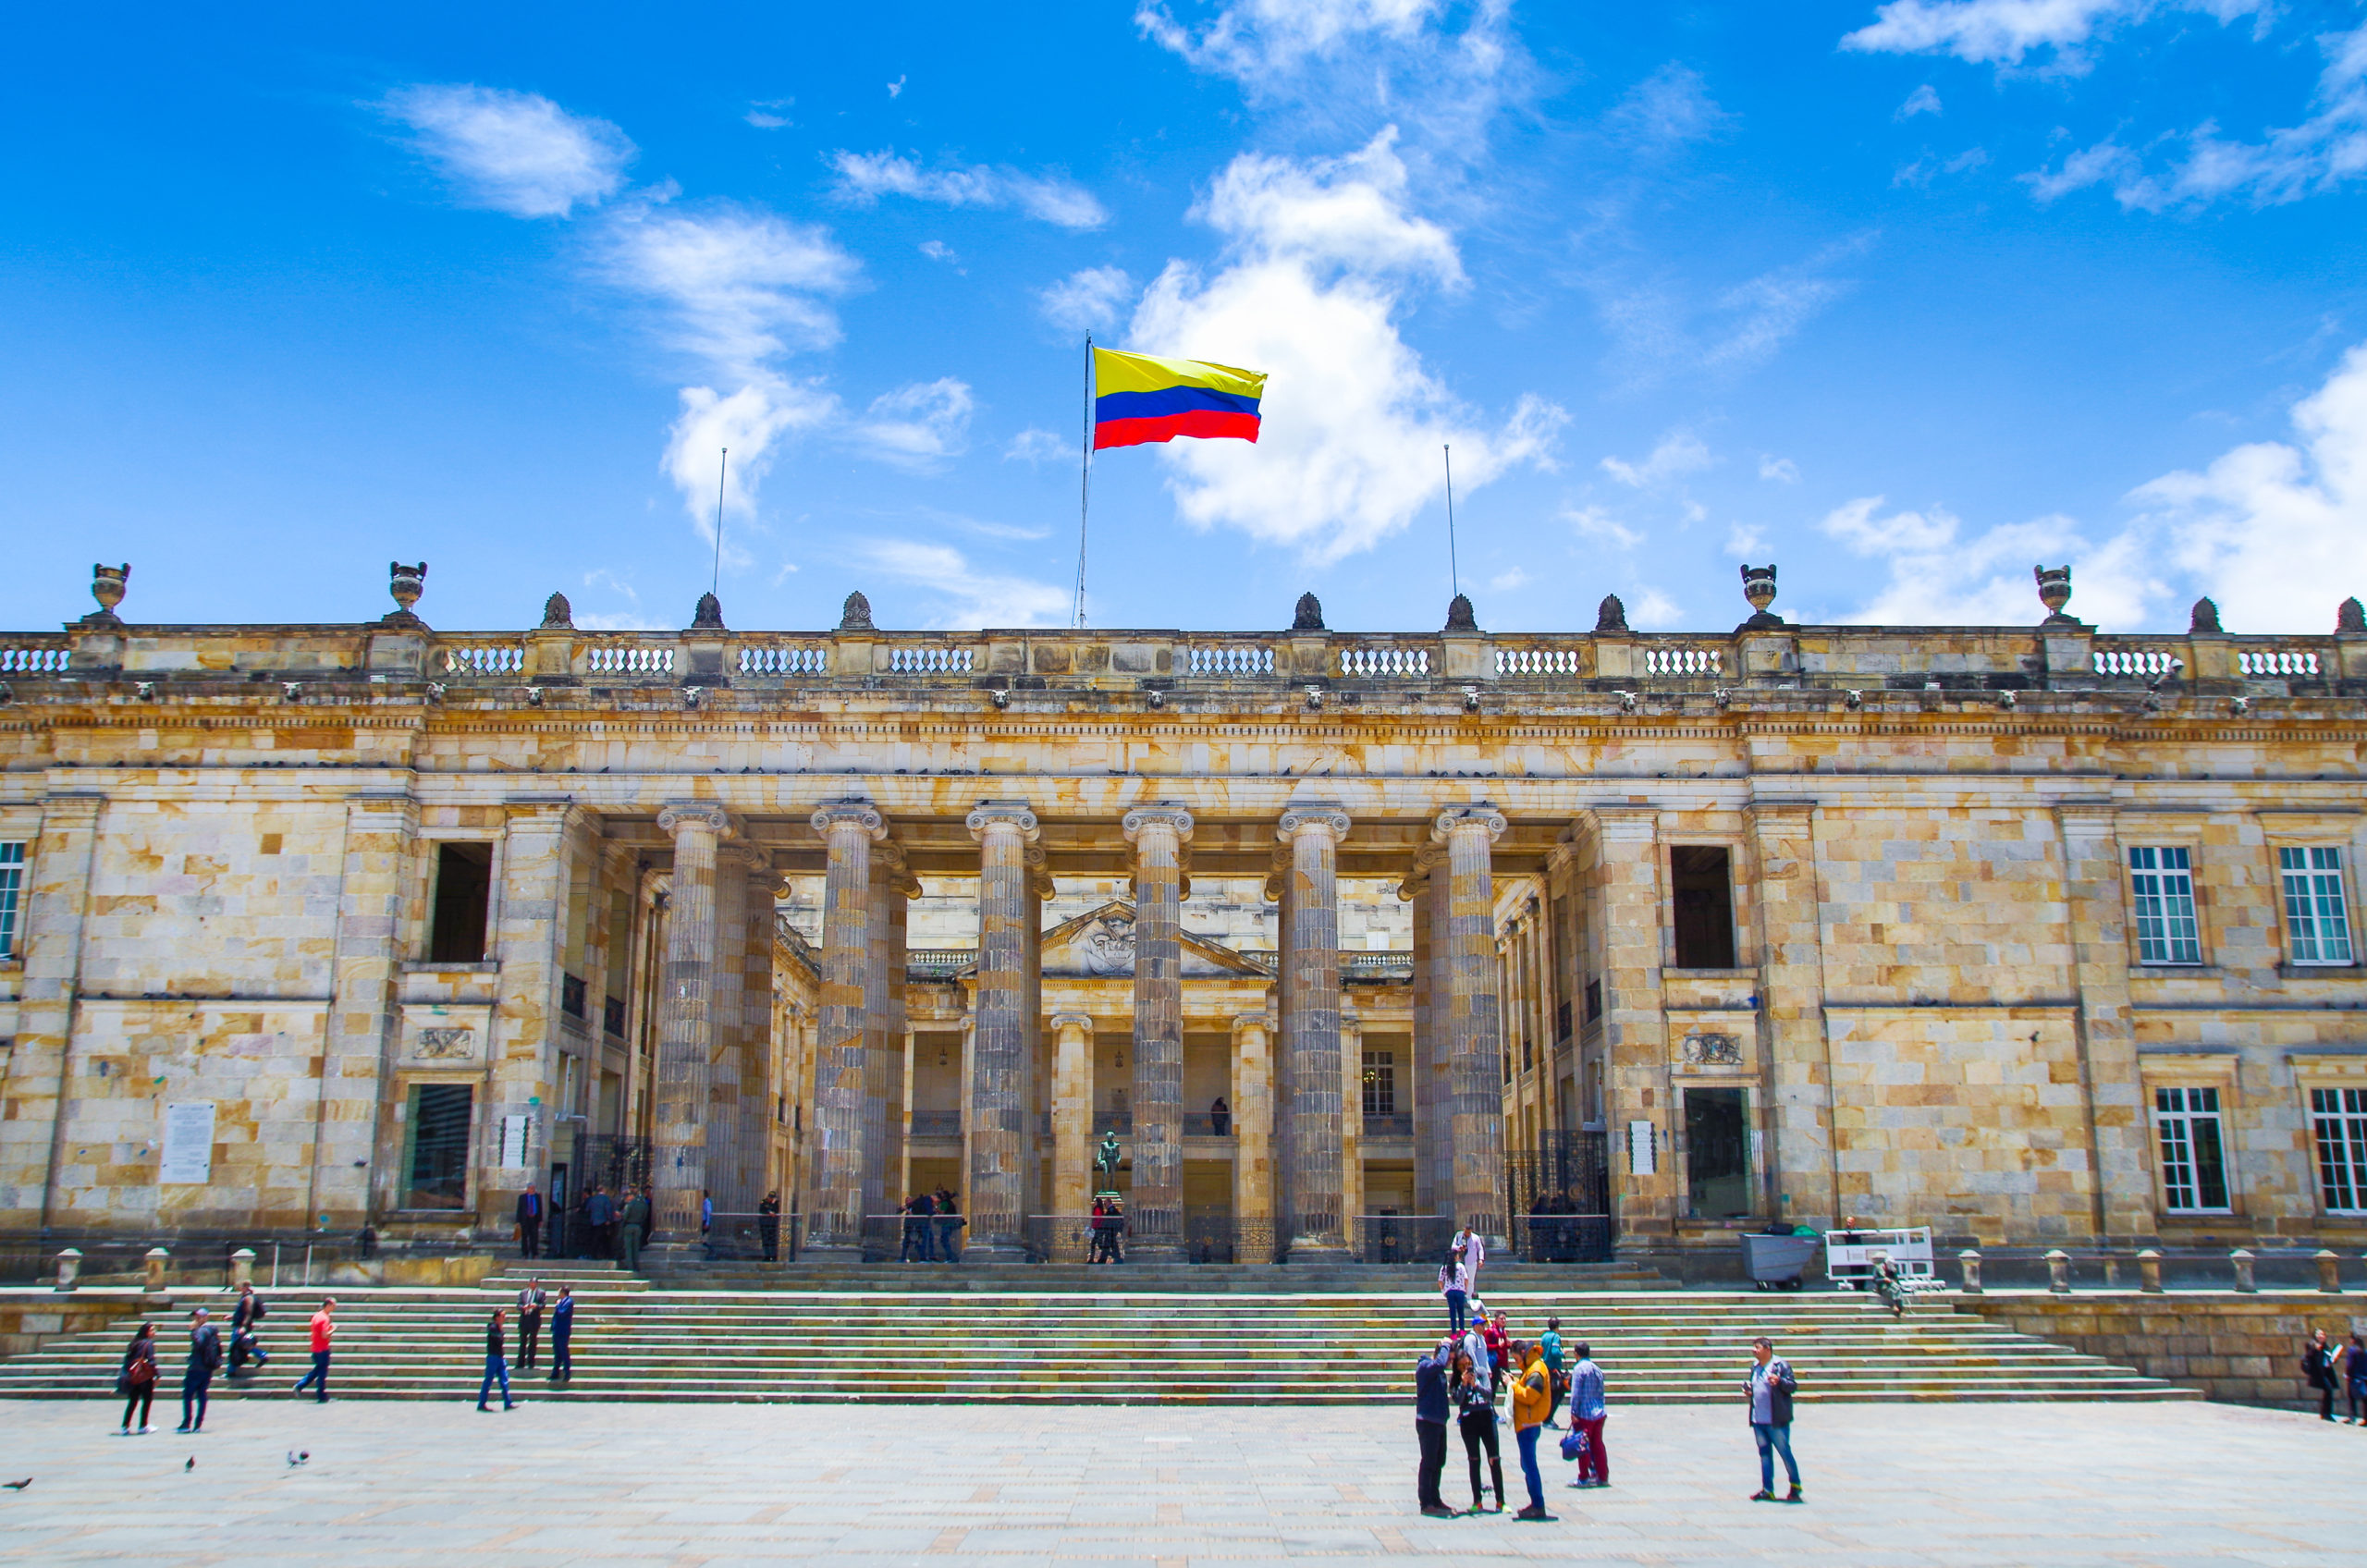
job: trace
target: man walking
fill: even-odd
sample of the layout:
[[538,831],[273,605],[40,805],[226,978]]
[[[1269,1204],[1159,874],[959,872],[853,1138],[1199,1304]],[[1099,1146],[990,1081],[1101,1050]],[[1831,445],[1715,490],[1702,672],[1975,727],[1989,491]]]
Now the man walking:
[[711,1191],[702,1188],[700,1207],[700,1233],[703,1256],[711,1261],[715,1256],[711,1234],[714,1219],[714,1208]]
[[485,1368],[476,1407],[479,1412],[490,1413],[485,1400],[497,1378],[501,1389],[505,1411],[514,1408],[510,1393],[504,1340],[504,1311],[497,1308],[492,1315],[487,1330]]
[[190,1348],[182,1386],[182,1419],[177,1432],[200,1433],[207,1409],[211,1380],[224,1359],[219,1331],[209,1320],[208,1310],[201,1306],[192,1311],[190,1329]]
[[963,1224],[954,1194],[949,1190],[940,1188],[935,1195],[935,1215],[931,1222],[936,1230],[938,1260],[950,1264],[960,1261],[960,1231]]
[[544,1209],[542,1194],[530,1185],[519,1194],[515,1211],[515,1223],[522,1259],[533,1259],[538,1256],[540,1232]]
[[300,1395],[309,1385],[316,1388],[317,1403],[329,1403],[328,1383],[332,1343],[337,1329],[334,1319],[335,1298],[324,1298],[322,1305],[310,1320],[310,1338],[312,1356],[312,1370],[296,1383],[293,1391]]
[[227,1373],[234,1380],[239,1377],[245,1361],[251,1357],[258,1367],[267,1365],[270,1358],[259,1344],[257,1327],[266,1315],[264,1301],[254,1292],[251,1283],[242,1283],[233,1312]]
[[1774,1501],[1772,1454],[1780,1452],[1790,1484],[1789,1495],[1781,1501],[1794,1504],[1805,1501],[1799,1474],[1790,1445],[1793,1398],[1797,1382],[1786,1361],[1774,1355],[1772,1340],[1762,1336],[1752,1341],[1754,1362],[1745,1384],[1751,1427],[1757,1444],[1762,1485],[1750,1501]]
[[584,1220],[589,1232],[592,1256],[601,1258],[613,1256],[616,1204],[601,1185],[595,1184],[584,1207]]
[[552,1341],[553,1360],[549,1382],[572,1382],[571,1341],[575,1305],[571,1294],[571,1287],[563,1285],[558,1301],[552,1311]]
[[537,1363],[538,1341],[545,1311],[548,1298],[538,1276],[524,1289],[520,1292],[518,1299],[520,1345],[519,1370],[533,1370]]
[[1453,1342],[1449,1339],[1417,1360],[1415,1370],[1416,1398],[1416,1426],[1419,1455],[1417,1478],[1418,1505],[1424,1517],[1455,1517],[1454,1511],[1443,1503],[1440,1487],[1447,1453],[1446,1427],[1450,1413],[1449,1379],[1453,1366]]
[[621,1259],[624,1268],[629,1272],[637,1272],[640,1249],[646,1235],[650,1218],[650,1205],[641,1190],[630,1190],[621,1216],[623,1235]]
[[765,1262],[778,1261],[780,1202],[778,1191],[767,1194],[758,1206],[759,1229]]
[[1513,1385],[1514,1427],[1519,1461],[1528,1494],[1528,1504],[1515,1513],[1515,1518],[1527,1522],[1552,1522],[1546,1509],[1537,1451],[1551,1394],[1551,1377],[1537,1348],[1527,1341],[1516,1341],[1510,1345]]
[[1570,1373],[1570,1404],[1573,1425],[1582,1436],[1583,1446],[1578,1462],[1578,1476],[1572,1485],[1581,1488],[1609,1487],[1608,1464],[1603,1434],[1607,1410],[1604,1378],[1598,1366],[1591,1360],[1590,1344],[1581,1341],[1575,1347],[1577,1359]]

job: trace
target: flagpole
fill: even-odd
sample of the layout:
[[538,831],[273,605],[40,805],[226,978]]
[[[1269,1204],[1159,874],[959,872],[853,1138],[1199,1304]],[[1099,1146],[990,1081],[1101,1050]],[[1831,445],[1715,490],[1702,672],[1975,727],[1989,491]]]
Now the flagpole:
[[714,575],[710,592],[719,594],[719,570],[722,544],[725,491],[728,473],[728,447],[720,449],[718,475],[718,495],[716,525],[716,541]]
[[1093,389],[1094,382],[1093,340],[1089,329],[1085,336],[1085,378],[1082,434],[1079,551],[1073,615],[1073,626],[1081,630],[1085,625],[1085,605],[1087,527],[1089,513],[1090,471],[1093,444]]
[[1452,483],[1451,444],[1441,444],[1445,467],[1447,516],[1450,544],[1451,584],[1453,595],[1460,596],[1459,573],[1456,552]]

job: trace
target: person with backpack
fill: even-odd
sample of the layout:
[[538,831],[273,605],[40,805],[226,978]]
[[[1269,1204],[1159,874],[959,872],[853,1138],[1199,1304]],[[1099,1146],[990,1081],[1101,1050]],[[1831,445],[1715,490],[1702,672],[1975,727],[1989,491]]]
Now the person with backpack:
[[265,1303],[254,1291],[251,1283],[241,1283],[232,1317],[227,1375],[234,1379],[239,1378],[245,1362],[251,1357],[257,1367],[267,1366],[270,1357],[260,1346],[257,1327],[266,1316]]
[[133,1415],[136,1409],[139,1415],[138,1436],[151,1433],[150,1415],[158,1371],[153,1324],[142,1321],[122,1360],[116,1390],[127,1397],[119,1435],[134,1435]]
[[1552,1416],[1557,1413],[1567,1384],[1564,1369],[1564,1347],[1558,1317],[1549,1316],[1546,1329],[1539,1341],[1539,1349],[1551,1380],[1549,1405],[1543,1426],[1546,1429],[1559,1429]]
[[[1482,1359],[1475,1357],[1467,1348],[1456,1352],[1454,1390],[1459,1413],[1456,1425],[1466,1452],[1473,1497],[1472,1513],[1481,1513],[1483,1498],[1480,1455],[1484,1447],[1493,1485],[1496,1513],[1504,1512],[1504,1489],[1496,1427],[1498,1424],[1490,1381]],[[1466,1335],[1466,1348],[1474,1336]]]
[[1744,1391],[1749,1411],[1749,1422],[1757,1446],[1762,1484],[1749,1501],[1777,1501],[1773,1489],[1773,1456],[1780,1452],[1790,1484],[1789,1495],[1781,1501],[1791,1503],[1805,1502],[1799,1473],[1791,1451],[1790,1430],[1797,1379],[1787,1362],[1774,1354],[1772,1340],[1762,1336],[1752,1341],[1754,1362],[1748,1373]]
[[183,1417],[178,1433],[201,1433],[209,1401],[211,1380],[223,1363],[224,1354],[218,1329],[210,1322],[208,1310],[200,1306],[191,1313],[189,1356],[182,1384]]

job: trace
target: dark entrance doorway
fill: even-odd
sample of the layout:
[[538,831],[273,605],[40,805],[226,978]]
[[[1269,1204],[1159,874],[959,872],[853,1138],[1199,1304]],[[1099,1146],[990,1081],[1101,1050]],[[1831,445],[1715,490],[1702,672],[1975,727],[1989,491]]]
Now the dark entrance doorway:
[[1590,1262],[1610,1260],[1614,1238],[1610,1210],[1607,1138],[1603,1132],[1551,1131],[1544,1133],[1535,1153],[1517,1153],[1508,1158],[1507,1185],[1512,1206],[1511,1238],[1517,1256],[1527,1260],[1544,1262]]
[[1692,1218],[1721,1219],[1748,1216],[1751,1208],[1746,1091],[1738,1088],[1688,1088],[1684,1091],[1688,1207]]

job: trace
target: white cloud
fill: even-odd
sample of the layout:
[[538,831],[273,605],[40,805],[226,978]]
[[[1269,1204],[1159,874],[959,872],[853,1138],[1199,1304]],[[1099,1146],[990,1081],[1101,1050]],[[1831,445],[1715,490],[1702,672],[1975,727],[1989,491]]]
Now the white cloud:
[[411,129],[416,149],[440,166],[473,203],[521,217],[568,217],[578,205],[594,206],[618,191],[637,149],[618,127],[603,119],[570,115],[542,95],[463,84],[419,85],[390,92],[380,107]]
[[1608,276],[1593,281],[1598,311],[1614,344],[1613,361],[1631,385],[1650,385],[1686,368],[1727,376],[1747,373],[1770,360],[1815,316],[1852,290],[1852,280],[1830,276],[1829,270],[1846,256],[1862,250],[1870,239],[1861,238],[1826,248],[1801,263],[1767,271],[1701,300],[1662,282],[1625,285]]
[[1127,272],[1113,265],[1081,269],[1038,292],[1039,312],[1053,325],[1073,335],[1115,325],[1135,287]]
[[1234,0],[1196,36],[1176,21],[1161,0],[1144,0],[1135,13],[1136,25],[1146,37],[1183,56],[1197,69],[1230,77],[1250,88],[1269,88],[1317,63],[1335,59],[1353,46],[1376,39],[1401,43],[1412,42],[1445,9],[1444,0]]
[[958,551],[947,546],[910,541],[874,542],[865,552],[872,565],[896,581],[915,585],[937,596],[944,609],[930,625],[940,630],[1065,624],[1072,603],[1069,590],[1028,579],[980,572]]
[[889,96],[892,99],[899,97],[908,80],[908,75],[901,75],[893,82],[887,84],[887,90]]
[[1224,235],[1223,263],[1212,276],[1174,262],[1152,283],[1134,314],[1131,342],[1146,351],[1206,359],[1269,373],[1261,443],[1179,441],[1160,449],[1183,518],[1196,526],[1233,525],[1266,542],[1295,545],[1314,563],[1337,560],[1404,527],[1441,493],[1441,446],[1455,447],[1457,482],[1468,492],[1520,463],[1542,463],[1565,416],[1558,407],[1527,396],[1496,429],[1482,428],[1402,339],[1396,319],[1413,289],[1458,288],[1464,276],[1450,236],[1405,208],[1405,170],[1386,130],[1355,154],[1307,164],[1249,153],[1234,158],[1193,215]]
[[1496,592],[1510,592],[1526,585],[1531,580],[1526,569],[1516,567],[1498,574],[1488,581],[1490,590]]
[[1616,480],[1634,488],[1650,488],[1711,465],[1715,460],[1707,447],[1689,432],[1678,430],[1666,435],[1645,459],[1634,464],[1608,455],[1600,460],[1600,467]]
[[607,236],[612,276],[662,303],[669,322],[668,336],[677,347],[742,376],[751,376],[790,351],[828,347],[840,337],[837,317],[826,300],[853,287],[860,266],[819,227],[794,224],[760,211],[719,204],[698,212],[652,206],[619,217]]
[[1626,618],[1631,625],[1647,630],[1678,627],[1686,619],[1681,607],[1669,595],[1655,588],[1646,586],[1637,591],[1626,606]]
[[925,170],[914,160],[888,151],[865,154],[840,150],[828,157],[839,178],[833,194],[846,201],[868,206],[883,195],[894,195],[956,207],[1015,207],[1028,215],[1061,227],[1078,230],[1097,228],[1108,222],[1108,214],[1088,190],[1065,178],[986,165]]
[[921,242],[917,248],[920,253],[932,260],[952,266],[959,275],[966,276],[966,268],[962,265],[960,255],[938,239]]
[[1931,84],[1926,83],[1919,86],[1902,104],[1895,113],[1895,119],[1904,120],[1922,114],[1940,115],[1944,112],[1940,96]]
[[1738,557],[1746,557],[1763,552],[1770,547],[1769,538],[1763,530],[1754,525],[1737,522],[1730,530],[1725,542],[1725,548],[1729,554]]
[[2215,122],[2206,121],[2184,139],[2185,158],[2157,175],[2140,175],[2132,156],[2116,165],[2116,196],[2124,207],[2158,211],[2176,206],[2201,206],[2223,197],[2249,200],[2255,207],[2279,204],[2332,190],[2367,172],[2367,26],[2348,33],[2322,36],[2318,41],[2328,58],[2312,101],[2318,111],[2299,125],[2268,130],[2259,142],[2234,141],[2221,136]]
[[759,129],[772,129],[789,128],[792,123],[783,112],[793,105],[796,100],[792,97],[754,102],[742,117],[745,123]]
[[932,382],[913,384],[877,398],[852,432],[853,441],[871,454],[900,467],[925,472],[966,450],[968,429],[975,403],[970,387],[960,380],[946,376]]
[[2046,613],[2036,598],[2032,565],[2067,559],[2073,564],[2078,614],[2088,620],[2125,628],[2139,621],[2161,590],[2147,575],[2142,555],[2127,534],[2092,548],[2072,520],[2056,515],[1993,528],[1969,538],[1960,537],[1960,521],[1941,508],[1877,516],[1883,498],[1870,496],[1834,509],[1819,525],[1856,552],[1885,561],[1889,581],[1861,610],[1837,618],[1845,623],[1906,625],[2034,624]]
[[2139,18],[2159,9],[2202,11],[2224,22],[2265,10],[2269,0],[1892,0],[1877,8],[1877,20],[1843,37],[1842,48],[1865,52],[1947,54],[1971,63],[2018,66],[2032,52],[2050,51],[2055,68],[2068,73],[2087,67],[2083,46],[2116,24]]
[[[758,375],[727,395],[708,386],[685,386],[680,393],[681,410],[670,431],[661,465],[681,496],[686,514],[700,535],[712,545],[721,454],[728,447],[730,457],[723,492],[726,515],[742,526],[756,521],[755,497],[777,456],[777,443],[787,435],[828,426],[839,417],[837,398],[814,387],[771,375]],[[743,547],[744,530],[727,522],[724,564],[743,569],[753,558]]]
[[1758,472],[1760,479],[1789,484],[1797,482],[1799,477],[1798,469],[1793,459],[1762,454],[1759,462]]
[[1598,506],[1589,505],[1565,509],[1562,515],[1582,537],[1610,543],[1623,549],[1631,549],[1642,541],[1641,534]]
[[2108,139],[2091,147],[2067,155],[2059,168],[2039,170],[2017,177],[2031,188],[2033,198],[2045,204],[2065,195],[2121,175],[2134,180],[2141,169],[2141,160],[2128,149]]
[[1079,448],[1055,433],[1038,428],[1030,428],[1021,433],[1011,441],[1004,452],[1005,460],[1020,460],[1036,464],[1046,461],[1075,460],[1079,456]]
[[1639,143],[1666,145],[1707,139],[1722,131],[1733,116],[1714,104],[1699,73],[1673,61],[1662,67],[1627,93],[1605,116],[1607,125],[1625,140]]
[[604,631],[662,630],[662,623],[643,611],[637,591],[630,582],[606,569],[596,569],[584,574],[582,583],[583,588],[604,590],[619,597],[632,607],[619,611],[588,611],[575,607],[570,616],[575,625],[585,630]]

